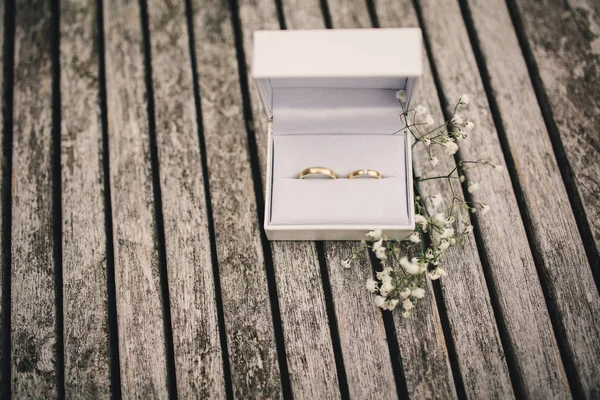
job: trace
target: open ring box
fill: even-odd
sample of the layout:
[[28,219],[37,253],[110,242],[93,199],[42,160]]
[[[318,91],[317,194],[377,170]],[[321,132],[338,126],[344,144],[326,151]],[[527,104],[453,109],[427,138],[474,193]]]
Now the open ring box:
[[[414,207],[410,133],[403,130],[403,109],[408,109],[415,86],[422,73],[422,46],[420,29],[362,29],[350,30],[255,31],[252,74],[269,119],[265,222],[265,230],[269,240],[361,240],[369,230],[380,228],[389,238],[404,238],[414,230]],[[307,167],[328,167],[337,174],[338,179],[298,179],[298,174]],[[348,174],[359,169],[372,169],[382,173],[383,179],[365,178],[347,179]],[[405,90],[406,100],[402,105],[397,97],[398,90]]]

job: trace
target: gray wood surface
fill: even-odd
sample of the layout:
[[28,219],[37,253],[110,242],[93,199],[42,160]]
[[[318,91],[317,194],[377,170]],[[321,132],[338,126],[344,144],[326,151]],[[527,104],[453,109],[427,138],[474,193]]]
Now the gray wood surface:
[[[317,251],[314,242],[271,242],[277,290],[280,307],[286,354],[292,389],[294,396],[299,398],[340,397],[338,381],[327,312]],[[251,68],[253,41],[253,31],[261,29],[279,29],[275,3],[270,0],[259,0],[254,2],[241,1],[239,10],[244,37],[244,51],[246,58],[250,95],[254,124],[253,124],[261,169],[261,177],[264,189],[267,163],[267,119],[257,91],[252,83]]]
[[108,398],[110,394],[110,374],[109,343],[107,321],[107,271],[104,202],[104,179],[102,167],[102,137],[99,101],[98,60],[97,46],[99,38],[96,6],[82,0],[70,0],[62,3],[60,20],[61,46],[60,68],[61,76],[61,155],[62,189],[63,295],[64,319],[65,393],[67,397]]
[[[567,363],[572,364],[576,381],[575,395],[589,397],[600,396],[600,386],[597,377],[600,372],[600,327],[596,321],[600,312],[600,300],[577,227],[553,152],[548,135],[529,76],[508,11],[504,5],[490,6],[480,1],[469,2],[483,53],[490,75],[490,80],[519,175],[520,186],[527,204],[531,231],[540,255],[539,263],[543,281],[547,288],[548,306],[555,311],[555,323],[558,328],[558,339],[566,351],[568,359]],[[585,143],[586,130],[573,130],[569,135],[576,133],[578,143]],[[586,161],[588,168],[585,174],[598,178],[594,173],[597,163]],[[599,28],[598,14],[590,10],[589,22]],[[502,57],[494,50],[500,43],[507,48]],[[592,157],[599,158],[598,148],[584,150]],[[576,275],[572,273],[571,265],[581,265]],[[579,186],[584,192],[591,187],[581,181]],[[597,198],[585,207],[598,208]],[[519,90],[519,103],[514,102],[513,94]],[[552,72],[558,74],[567,70],[558,68]],[[593,82],[580,85],[582,91]],[[600,59],[600,49],[596,55],[596,61]],[[543,15],[555,15],[553,10]],[[561,116],[555,115],[556,120],[560,121]],[[598,133],[591,133],[597,140]],[[564,26],[572,26],[568,21]]]
[[[7,134],[4,128],[4,110],[6,109],[4,93],[4,62],[5,58],[4,51],[4,24],[5,2],[0,5],[0,49],[3,49],[0,52],[0,224],[4,224],[3,192],[3,186],[7,183],[3,181],[5,168],[7,168],[7,163],[4,157],[4,153],[3,149],[5,138]],[[0,232],[0,321],[4,321],[6,313],[4,302],[2,301],[7,294],[3,292],[6,277],[4,273],[4,262],[5,258],[4,249],[4,232]],[[4,332],[4,328],[0,328],[0,365],[4,366],[6,355],[4,351],[5,338],[11,333]],[[0,393],[5,393],[5,386],[10,385],[10,379],[3,375],[0,379]]]
[[166,356],[158,256],[156,227],[149,143],[149,127],[147,109],[147,94],[144,78],[143,42],[139,2],[132,0],[106,0],[104,4],[104,21],[107,103],[110,163],[110,176],[113,217],[113,231],[115,255],[115,276],[122,394],[124,398],[167,398]]
[[[498,319],[505,329],[507,350],[518,380],[515,384],[518,391],[527,396],[538,397],[546,396],[564,398],[570,395],[559,352],[548,315],[534,262],[508,173],[498,173],[488,168],[466,174],[470,178],[484,183],[482,189],[472,194],[473,200],[489,204],[493,210],[485,216],[476,218],[488,264],[487,270],[499,311]],[[459,152],[459,158],[467,160],[485,156],[504,165],[502,150],[474,55],[464,25],[447,24],[462,17],[460,7],[456,2],[445,1],[436,3],[425,2],[422,6],[424,23],[432,45],[432,55],[440,75],[441,87],[449,103],[444,105],[449,112],[454,106],[453,101],[467,88],[472,98],[466,115],[475,123],[475,129]],[[520,178],[525,188],[531,187],[539,196],[529,196],[529,214],[535,213],[539,203],[552,204],[560,221],[554,220],[560,227],[570,214],[569,202],[561,201],[560,192],[563,188],[556,167],[552,168],[551,151],[543,132],[536,134],[533,125],[528,126],[528,132],[523,133],[523,110],[527,107],[537,107],[535,102],[528,104],[525,98],[521,98],[520,104],[514,110],[514,118],[521,126],[517,129],[514,124],[508,135],[519,137],[521,141],[510,146],[522,155],[516,164],[524,166]],[[564,237],[564,246],[575,260],[585,256],[575,229],[575,234]],[[511,80],[502,81],[503,92],[496,97],[505,99],[516,91],[522,92],[521,80],[513,78],[514,85],[510,85]],[[496,46],[497,64],[494,68],[515,68],[506,52],[498,53]],[[539,228],[541,234],[549,237],[557,233],[551,222],[546,232]],[[492,20],[498,17],[489,4],[484,3]],[[443,38],[455,46],[440,46],[439,41]],[[461,52],[461,57],[455,60],[447,58]],[[518,45],[513,51],[520,57]],[[501,32],[493,32],[493,36],[497,38]],[[544,178],[551,182],[544,186]]]
[[[598,39],[600,32],[600,10],[596,1],[578,0],[571,0],[559,3],[546,0],[542,1],[517,0],[511,2],[522,21],[528,47],[535,59],[536,77],[544,93],[542,100],[544,108],[552,120],[549,127],[558,134],[556,139],[563,145],[566,157],[560,159],[563,166],[567,166],[574,182],[592,233],[592,241],[598,253],[600,246],[600,141],[600,136],[597,129],[600,124],[600,114],[598,110],[598,88],[600,84],[600,50]],[[596,259],[595,271],[600,274],[600,266]]]
[[223,363],[218,326],[210,244],[207,222],[206,206],[196,114],[188,31],[185,13],[185,2],[149,0],[148,6],[157,142],[160,172],[169,288],[172,322],[174,351],[178,393],[183,398],[225,398]]
[[53,220],[51,158],[52,128],[51,15],[49,2],[23,0],[16,3],[13,119],[14,126],[13,147],[12,226],[11,305],[12,395],[16,398],[48,398],[57,396],[56,347],[55,262],[53,253],[54,239]]
[[234,37],[227,3],[221,0],[193,1],[194,36],[200,89],[203,131],[206,143],[211,199],[212,205],[224,311],[234,396],[238,398],[278,398],[282,396],[282,392],[263,252],[260,235],[251,170],[249,162],[247,134],[244,122]]

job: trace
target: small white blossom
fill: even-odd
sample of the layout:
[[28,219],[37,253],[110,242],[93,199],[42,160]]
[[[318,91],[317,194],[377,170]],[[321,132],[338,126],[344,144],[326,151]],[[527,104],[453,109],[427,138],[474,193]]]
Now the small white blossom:
[[464,139],[468,136],[462,128],[456,128],[455,131],[455,137],[460,140]]
[[409,236],[409,240],[414,243],[420,243],[421,241],[420,236],[418,232],[415,232]]
[[455,125],[463,125],[465,122],[465,117],[461,114],[455,114],[452,118],[451,122]]
[[467,225],[469,226],[466,226],[463,232],[465,233],[469,233],[473,232],[473,226],[471,225]]
[[433,118],[430,114],[427,114],[427,115],[425,119],[425,123],[428,125],[433,125],[435,122]]
[[351,267],[351,260],[349,259],[344,259],[346,260],[342,260],[342,266],[346,269]]
[[461,181],[459,182],[464,182],[466,178],[464,175],[460,175],[459,180]]
[[378,282],[370,278],[369,278],[366,283],[366,289],[373,293],[378,289]]
[[407,100],[407,98],[405,90],[398,90],[396,93],[396,99],[397,99],[401,102],[406,102]]
[[421,115],[425,114],[427,110],[427,108],[422,105],[417,105],[415,109],[416,114]]
[[415,217],[415,223],[420,226],[422,230],[426,230],[427,226],[427,219],[423,216],[419,214],[416,214]]
[[404,290],[400,292],[400,296],[404,299],[408,298],[411,294],[412,293],[411,289],[407,288],[404,289]]
[[399,303],[399,300],[397,299],[393,299],[388,301],[385,308],[390,311],[395,309]]
[[450,237],[454,235],[454,229],[452,228],[445,228],[440,235],[440,238],[445,239]]
[[408,311],[412,310],[413,306],[413,303],[409,300],[411,299],[405,299],[402,304],[404,310]]
[[449,155],[452,155],[456,153],[458,149],[458,145],[453,141],[448,141],[442,144],[444,145],[442,146],[446,147],[446,150]]
[[449,241],[445,240],[442,240],[438,246],[438,248],[440,251],[444,251],[447,250],[450,246],[450,245]]
[[466,121],[465,123],[465,127],[468,131],[472,131],[474,127],[474,123],[470,121]]
[[431,280],[436,280],[440,278],[440,277],[444,277],[447,276],[447,272],[441,268],[439,267],[429,273],[428,275]]
[[464,94],[460,97],[459,102],[459,103],[465,105],[469,104],[469,96],[466,94]]
[[431,197],[431,200],[433,207],[437,207],[441,205],[443,202],[443,195],[442,197],[441,193],[437,193],[437,194]]
[[419,264],[411,261],[409,261],[407,257],[402,257],[399,262],[400,264],[408,274],[413,275],[414,275],[418,274],[421,270]]
[[372,250],[375,251],[382,247],[383,243],[383,239],[380,238],[380,239],[374,242],[372,246]]
[[376,229],[372,231],[371,231],[366,234],[366,236],[370,237],[373,240],[380,240],[382,237],[382,233],[381,229]]
[[473,193],[479,190],[481,186],[479,182],[470,182],[468,186],[468,191],[469,193]]
[[417,298],[418,299],[422,299],[425,295],[425,290],[421,288],[415,288],[417,289],[413,289],[411,293],[413,297]]
[[381,286],[379,290],[380,294],[385,297],[385,296],[389,295],[387,294],[395,288],[391,282],[392,281],[385,281]]
[[490,207],[490,206],[486,204],[484,204],[481,210],[481,214],[483,215],[487,213],[488,211],[489,213]]
[[411,313],[411,311],[404,311],[402,314],[403,318],[407,318],[410,317]]
[[502,173],[504,171],[504,167],[501,165],[494,165],[494,170],[500,173]]
[[379,247],[375,252],[375,256],[380,260],[385,261],[383,260],[387,260],[386,249],[385,247]]
[[379,295],[374,298],[374,302],[377,307],[383,308],[386,302],[385,298]]
[[430,159],[431,164],[434,166],[438,165],[439,161],[439,159],[435,156],[431,156]]

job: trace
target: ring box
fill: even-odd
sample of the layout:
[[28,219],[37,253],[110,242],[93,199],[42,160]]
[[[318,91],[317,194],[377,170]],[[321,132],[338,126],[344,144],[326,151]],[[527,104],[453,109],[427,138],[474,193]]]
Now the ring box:
[[[255,31],[252,74],[269,120],[267,173],[264,227],[269,240],[361,240],[369,230],[380,228],[389,238],[404,238],[414,231],[414,211],[411,136],[402,129],[404,125],[403,109],[408,109],[418,79],[422,74],[422,45],[420,28],[390,29]],[[298,179],[298,174],[307,167],[328,167],[337,174],[338,179],[325,178]],[[351,172],[365,169],[375,170],[384,175],[382,179],[366,177],[347,179]],[[407,100],[402,103],[396,98],[398,90],[403,90]]]

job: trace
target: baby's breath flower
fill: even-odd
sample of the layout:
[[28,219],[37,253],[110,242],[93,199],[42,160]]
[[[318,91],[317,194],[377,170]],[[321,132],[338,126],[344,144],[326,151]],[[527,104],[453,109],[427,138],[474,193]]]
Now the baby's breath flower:
[[463,232],[463,233],[467,234],[473,232],[473,226],[471,225],[467,225],[469,226],[466,226]]
[[386,249],[385,247],[379,247],[375,252],[375,256],[382,261],[387,260]]
[[411,311],[404,311],[402,314],[403,318],[407,318],[410,317],[411,313]]
[[407,257],[402,257],[399,262],[406,272],[411,275],[415,275],[419,273],[421,269],[419,265],[419,264],[416,263],[412,261],[409,261]]
[[465,124],[465,128],[469,131],[473,130],[474,126],[474,123],[470,121],[466,121]]
[[431,200],[433,207],[437,207],[441,205],[443,202],[443,195],[442,197],[441,193],[437,193],[437,194],[431,197]]
[[420,226],[422,230],[425,230],[427,227],[427,219],[423,216],[419,214],[415,215],[415,223]]
[[468,191],[469,193],[473,193],[479,190],[481,186],[479,182],[470,182],[468,186]]
[[483,215],[490,211],[490,206],[486,204],[483,204],[481,211],[482,216]]
[[366,236],[370,237],[373,240],[380,240],[382,237],[382,233],[381,229],[376,229],[372,231],[371,231],[366,234]]
[[447,276],[447,272],[441,268],[439,267],[428,273],[429,278],[432,280],[436,280],[440,278],[440,277],[444,277]]
[[404,299],[408,298],[411,294],[412,293],[411,289],[407,288],[406,288],[398,294]]
[[439,161],[439,159],[435,156],[431,156],[430,159],[431,164],[434,166],[438,165]]
[[416,114],[421,115],[425,114],[427,110],[427,108],[422,105],[417,105],[415,109]]
[[351,266],[351,260],[349,259],[344,259],[346,260],[342,260],[342,266],[345,268],[350,268]]
[[446,150],[449,155],[452,155],[456,153],[458,149],[458,145],[452,140],[451,139],[444,143],[443,142],[443,146],[447,149]]
[[385,298],[379,295],[374,298],[374,302],[377,307],[383,308],[386,302]]
[[415,232],[409,236],[409,240],[414,243],[420,243],[421,241],[420,236],[418,232]]
[[454,235],[454,229],[452,228],[445,228],[442,232],[439,237],[443,239],[449,238]]
[[451,123],[455,125],[463,125],[465,122],[465,117],[461,114],[455,114],[452,118]]
[[446,240],[443,240],[439,243],[438,248],[440,251],[444,251],[448,249],[450,245],[450,242]]
[[388,295],[388,293],[394,289],[394,287],[390,280],[383,282],[383,283],[379,289],[379,293],[384,297]]
[[397,299],[391,299],[393,300],[389,300],[386,305],[386,309],[390,311],[395,309],[399,303],[399,300]]
[[430,114],[428,114],[425,119],[425,123],[428,125],[433,125],[435,122],[433,118]]
[[412,296],[418,299],[422,299],[423,298],[425,294],[425,290],[422,288],[416,288],[411,291]]
[[407,100],[407,98],[405,90],[398,90],[396,93],[396,99],[397,99],[401,102],[406,102]]
[[405,299],[402,304],[404,310],[409,311],[413,309],[413,303],[409,300],[411,299]]
[[469,103],[469,96],[467,94],[463,94],[460,98],[459,100],[459,104],[466,105]]
[[373,293],[378,290],[378,282],[370,278],[369,278],[366,283],[366,289]]

